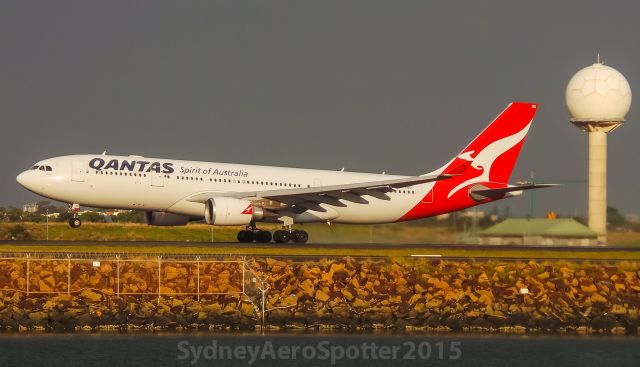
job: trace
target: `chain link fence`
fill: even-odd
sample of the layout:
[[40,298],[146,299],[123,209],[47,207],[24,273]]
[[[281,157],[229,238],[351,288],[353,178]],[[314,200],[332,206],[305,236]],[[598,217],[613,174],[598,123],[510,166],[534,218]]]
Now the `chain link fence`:
[[199,301],[201,296],[220,295],[246,295],[247,286],[251,287],[252,271],[247,265],[244,258],[238,259],[217,259],[212,257],[190,256],[173,256],[166,258],[159,255],[145,255],[97,254],[93,256],[70,254],[61,254],[25,253],[20,255],[14,254],[0,254],[0,290],[23,292],[27,294],[74,294],[89,289],[116,296],[129,295],[184,296],[195,296]]

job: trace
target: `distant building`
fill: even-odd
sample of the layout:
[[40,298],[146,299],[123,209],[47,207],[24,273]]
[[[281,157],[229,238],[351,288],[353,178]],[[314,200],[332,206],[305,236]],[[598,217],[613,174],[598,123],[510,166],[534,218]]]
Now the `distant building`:
[[115,209],[111,210],[107,210],[101,213],[107,216],[117,216],[122,213],[127,213],[132,212],[129,210],[119,210]]
[[625,218],[628,222],[633,223],[640,223],[640,217],[639,215],[634,213],[629,213],[631,214],[627,214]]
[[478,219],[476,220],[483,219],[486,215],[487,214],[483,211],[475,210],[465,210],[467,211],[463,211],[459,212],[459,218],[463,218]]
[[592,230],[588,227],[572,219],[548,219],[536,218],[532,219],[516,218],[510,218],[482,231],[478,234],[481,244],[506,245],[558,245],[581,246],[589,246],[597,244],[597,233]]
[[36,203],[26,203],[28,204],[24,204],[22,208],[23,213],[36,213],[38,210],[38,204]]
[[[472,210],[467,210],[465,211],[456,212],[457,218],[463,218],[476,219],[481,220],[479,219],[484,219],[488,215],[484,211]],[[437,221],[444,221],[449,219],[453,213],[446,213],[442,214],[435,216]],[[494,221],[498,219],[498,216],[493,214],[488,216],[493,220]]]

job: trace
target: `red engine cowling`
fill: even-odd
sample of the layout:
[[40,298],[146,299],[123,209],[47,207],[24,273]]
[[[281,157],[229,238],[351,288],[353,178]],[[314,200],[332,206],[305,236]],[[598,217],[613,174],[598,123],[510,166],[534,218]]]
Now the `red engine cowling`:
[[205,211],[204,215],[206,223],[212,225],[245,225],[254,220],[259,220],[263,218],[263,213],[262,209],[258,207],[254,207],[250,201],[226,197],[217,197],[206,200],[205,204]]
[[182,215],[164,212],[146,212],[145,215],[146,224],[154,226],[181,226],[185,225],[190,221],[190,217]]

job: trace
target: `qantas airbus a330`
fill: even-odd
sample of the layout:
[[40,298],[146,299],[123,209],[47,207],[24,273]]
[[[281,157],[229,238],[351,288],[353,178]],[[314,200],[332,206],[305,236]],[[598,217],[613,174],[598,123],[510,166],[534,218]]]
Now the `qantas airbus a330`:
[[[140,210],[145,211],[147,224],[159,226],[185,225],[191,220],[204,220],[210,225],[247,227],[238,233],[239,242],[307,242],[308,234],[301,230],[292,230],[295,223],[326,222],[372,224],[406,221],[447,213],[521,194],[523,190],[552,186],[548,185],[509,185],[508,181],[536,111],[538,104],[513,102],[459,154],[438,170],[419,176],[399,176],[379,174],[173,160],[137,156],[75,155],[50,158],[36,163],[33,167],[17,176],[17,181],[28,190],[48,198],[69,203],[74,213],[69,225],[75,228],[81,225],[77,213],[80,205],[95,207]],[[273,233],[256,228],[256,222],[282,223],[283,229]]]

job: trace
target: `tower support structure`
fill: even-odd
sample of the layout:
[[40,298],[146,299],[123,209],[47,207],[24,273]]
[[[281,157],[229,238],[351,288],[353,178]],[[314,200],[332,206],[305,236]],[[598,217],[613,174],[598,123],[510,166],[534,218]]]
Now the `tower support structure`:
[[571,122],[582,130],[587,132],[589,137],[588,170],[588,225],[593,231],[597,233],[599,243],[606,243],[607,237],[607,134],[620,126],[623,121],[578,121],[572,120]]

